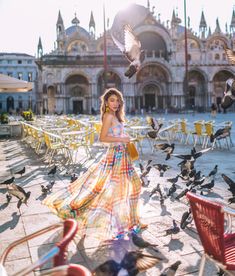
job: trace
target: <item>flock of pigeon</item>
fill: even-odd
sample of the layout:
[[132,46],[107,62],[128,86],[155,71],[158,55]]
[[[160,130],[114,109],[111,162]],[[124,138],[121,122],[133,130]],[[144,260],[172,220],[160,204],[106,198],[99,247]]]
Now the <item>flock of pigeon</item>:
[[[176,200],[180,200],[185,197],[188,191],[204,194],[208,194],[213,190],[215,183],[215,177],[218,171],[218,165],[215,165],[213,169],[209,172],[207,176],[203,175],[201,171],[196,169],[195,162],[203,155],[210,151],[212,147],[198,151],[193,147],[188,154],[174,154],[175,144],[162,143],[154,145],[155,149],[166,155],[165,162],[172,158],[177,158],[181,160],[178,164],[179,170],[175,177],[166,179],[170,186],[167,190],[163,182],[159,181],[164,178],[166,172],[172,168],[166,163],[159,163],[148,160],[145,164],[139,163],[140,173],[140,177],[143,188],[150,188],[149,174],[152,169],[159,171],[159,180],[156,186],[149,190],[149,200],[154,200],[158,199],[162,208],[167,198],[173,198]],[[127,252],[122,260],[119,264],[113,260],[109,260],[97,267],[94,271],[94,275],[118,275],[119,271],[123,269],[127,271],[127,275],[137,275],[139,272],[144,271],[156,265],[162,259],[157,256],[146,254],[140,250],[151,247],[152,251],[158,252],[157,245],[149,243],[138,233],[133,232],[129,236],[133,243],[138,249],[138,251]],[[26,192],[22,187],[14,183],[15,177],[13,176],[0,184],[0,188],[5,187],[7,190],[6,198],[8,204],[14,195],[18,200],[17,207],[19,209],[22,203],[27,204],[31,191]],[[189,207],[182,215],[180,225],[177,225],[176,221],[172,219],[172,226],[165,230],[165,235],[177,235],[183,229],[190,226],[193,220],[192,214]],[[221,176],[228,186],[228,190],[232,195],[228,199],[228,204],[235,203],[235,182],[222,172]],[[148,116],[148,123],[153,129],[147,133],[151,139],[156,139],[159,131],[163,125],[158,123],[154,118]],[[46,185],[41,185],[41,195],[45,197],[52,192],[56,180],[52,180]],[[166,268],[168,272],[164,269],[160,275],[174,275],[181,262],[178,261]],[[211,140],[215,140],[225,135],[222,128],[212,135]],[[54,176],[57,172],[57,167],[56,165],[48,172],[48,176]],[[13,175],[19,174],[21,176],[26,173],[26,168],[24,167]],[[71,174],[70,183],[74,182],[79,177],[75,174]],[[179,190],[182,186],[177,185],[180,178],[183,185],[183,189]],[[108,274],[111,270],[113,274]]]

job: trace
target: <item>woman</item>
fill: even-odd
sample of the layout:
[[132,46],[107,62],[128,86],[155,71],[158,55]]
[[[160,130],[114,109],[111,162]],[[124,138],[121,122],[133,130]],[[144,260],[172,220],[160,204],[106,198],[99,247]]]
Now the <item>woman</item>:
[[100,141],[109,144],[107,152],[100,162],[90,167],[86,173],[62,191],[60,191],[46,198],[43,203],[49,207],[60,217],[64,219],[69,218],[74,218],[78,221],[79,229],[79,234],[96,236],[100,240],[105,240],[117,237],[122,237],[129,232],[138,230],[147,227],[147,225],[141,224],[139,220],[138,207],[138,201],[141,190],[141,183],[139,177],[134,169],[126,149],[126,144],[130,141],[130,137],[124,134],[124,129],[123,125],[124,119],[124,102],[121,92],[114,88],[110,88],[101,96],[101,114],[102,126],[100,136]]

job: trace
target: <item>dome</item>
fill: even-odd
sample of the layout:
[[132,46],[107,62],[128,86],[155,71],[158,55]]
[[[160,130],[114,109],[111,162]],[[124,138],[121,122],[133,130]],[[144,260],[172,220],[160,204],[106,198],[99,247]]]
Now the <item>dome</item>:
[[79,26],[74,26],[76,25],[72,26],[71,26],[65,30],[67,36],[70,36],[74,34],[74,33],[78,33],[80,37],[81,36],[84,37],[88,39],[90,39],[90,34],[83,28]]

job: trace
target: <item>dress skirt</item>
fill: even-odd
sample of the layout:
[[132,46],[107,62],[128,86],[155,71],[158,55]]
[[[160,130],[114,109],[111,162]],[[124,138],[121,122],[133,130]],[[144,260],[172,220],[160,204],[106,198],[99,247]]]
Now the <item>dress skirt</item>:
[[141,189],[141,183],[139,177],[134,168],[127,152],[125,144],[114,145],[109,147],[106,153],[99,163],[92,165],[83,175],[63,189],[47,197],[43,202],[47,206],[62,219],[75,218],[78,223],[78,234],[82,235],[90,235],[101,240],[111,239],[123,233],[127,233],[139,225],[139,217],[138,202]]

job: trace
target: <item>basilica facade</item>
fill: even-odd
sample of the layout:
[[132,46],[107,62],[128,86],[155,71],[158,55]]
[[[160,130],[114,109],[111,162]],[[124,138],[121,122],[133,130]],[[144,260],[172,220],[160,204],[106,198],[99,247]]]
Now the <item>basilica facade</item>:
[[109,29],[100,37],[96,37],[95,28],[95,20],[91,11],[89,30],[84,29],[76,16],[72,21],[72,25],[65,29],[61,12],[59,12],[56,24],[57,38],[54,49],[48,54],[43,54],[43,46],[40,38],[38,46],[38,53],[36,61],[39,71],[36,84],[37,94],[37,112],[45,112],[51,114],[56,112],[71,113],[90,113],[92,108],[98,111],[100,103],[99,99],[106,87],[116,87],[122,91],[125,99],[127,112],[133,110],[138,111],[142,109],[159,111],[167,109],[175,111],[186,109],[194,109],[200,111],[209,110],[212,103],[216,103],[219,108],[223,95],[226,80],[234,75],[234,66],[229,63],[224,51],[224,46],[235,49],[235,14],[233,10],[230,26],[226,26],[225,34],[221,31],[219,20],[215,18],[216,27],[213,31],[207,26],[206,19],[202,11],[199,25],[199,34],[195,33],[190,26],[190,21],[188,17],[186,30],[177,14],[173,11],[171,21],[162,22],[160,17],[156,18],[154,11],[150,6],[148,1],[147,7],[135,4],[131,5],[130,20],[134,32],[140,41],[145,54],[145,58],[139,71],[130,79],[123,75],[128,66],[128,62],[113,41]]

